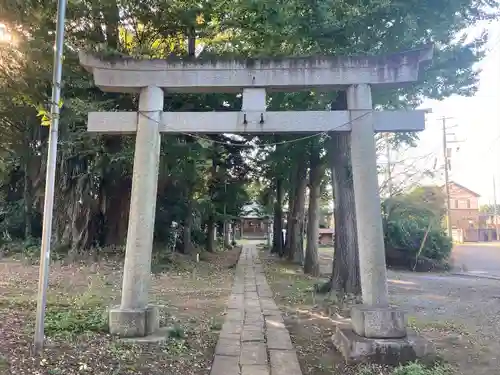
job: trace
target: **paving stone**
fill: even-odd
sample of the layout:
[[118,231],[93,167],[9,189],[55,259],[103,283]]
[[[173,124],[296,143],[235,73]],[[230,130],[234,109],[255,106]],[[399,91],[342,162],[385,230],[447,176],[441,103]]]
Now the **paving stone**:
[[270,351],[271,371],[271,375],[302,375],[299,363],[295,351],[271,350]]
[[267,297],[260,297],[260,303],[262,306],[271,307],[277,307],[277,306],[273,298]]
[[230,334],[241,334],[241,333],[243,329],[243,325],[241,322],[233,321],[226,320],[222,327],[221,332],[227,333]]
[[244,375],[268,375],[270,374],[270,370],[268,366],[266,365],[243,365],[241,369],[242,370],[241,374]]
[[244,323],[247,324],[256,325],[260,325],[264,326],[264,318],[262,314],[256,315],[258,314],[247,314],[245,317]]
[[239,337],[238,337],[234,339],[224,338],[219,338],[215,351],[216,356],[217,355],[234,356],[239,356],[240,354],[241,346]]
[[215,355],[214,359],[210,373],[210,375],[240,375],[240,369],[239,364],[238,357],[223,356]]
[[254,341],[255,342],[264,342],[264,334],[263,330],[258,328],[259,327],[253,327],[251,328],[244,328],[244,329],[241,335],[241,341],[244,342]]
[[266,346],[264,343],[244,342],[241,345],[240,365],[265,365],[268,363],[267,356]]
[[222,339],[240,340],[241,336],[241,333],[239,334],[232,333],[227,331],[221,331],[219,334],[219,340]]
[[226,315],[225,319],[229,321],[243,321],[244,317],[244,311],[241,309],[230,309],[232,310],[228,310]]
[[285,328],[279,329],[278,327],[273,329],[267,329],[266,331],[267,345],[268,349],[293,350],[293,345],[291,341],[290,336],[288,332]]
[[245,301],[244,299],[244,306],[245,308],[250,307],[258,308],[258,309],[260,312],[261,304],[259,300],[250,299],[246,299]]
[[241,297],[242,298],[236,298],[229,301],[228,305],[228,309],[238,309],[242,310],[244,307],[244,299],[242,294]]
[[244,298],[247,299],[253,299],[258,300],[259,298],[258,294],[256,293],[258,292],[244,292]]
[[273,315],[265,316],[265,320],[266,326],[268,329],[277,328],[286,328],[282,317],[279,313],[279,315]]
[[262,310],[261,310],[260,306],[248,306],[248,305],[244,307],[245,319],[261,320],[260,319],[260,318],[264,319],[263,318]]
[[[235,273],[235,279],[231,295],[227,302],[228,309],[215,351],[215,355],[210,375],[302,375],[289,333],[286,328],[280,311],[273,298],[273,294],[266,279],[256,247],[244,246]],[[271,359],[270,365],[268,358],[268,349]]]

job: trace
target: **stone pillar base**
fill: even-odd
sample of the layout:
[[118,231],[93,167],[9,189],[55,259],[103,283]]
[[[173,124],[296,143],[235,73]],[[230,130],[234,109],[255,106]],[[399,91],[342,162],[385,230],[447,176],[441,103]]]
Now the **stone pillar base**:
[[387,306],[375,306],[360,304],[352,307],[351,312],[351,316],[353,331],[358,335],[362,337],[369,338],[394,339],[404,338],[407,334],[406,329],[407,324],[404,312],[398,309]]
[[157,306],[150,305],[143,309],[122,309],[118,306],[115,306],[109,309],[109,328],[110,334],[125,338],[142,337],[150,335],[159,330],[159,310]]
[[345,360],[348,364],[369,362],[390,365],[398,365],[413,361],[420,358],[431,357],[434,353],[434,347],[430,342],[410,332],[406,337],[397,339],[380,339],[368,338],[357,335],[351,328],[339,326],[332,338],[333,343],[337,350],[342,353]]

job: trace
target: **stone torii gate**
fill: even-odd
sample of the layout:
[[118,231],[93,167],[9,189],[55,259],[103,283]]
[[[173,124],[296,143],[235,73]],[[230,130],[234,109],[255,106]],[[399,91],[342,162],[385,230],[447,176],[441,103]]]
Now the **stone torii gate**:
[[[109,311],[110,332],[123,337],[135,337],[148,336],[160,327],[156,307],[148,305],[148,294],[150,287],[150,268],[154,226],[161,133],[305,133],[331,131],[351,131],[352,167],[355,197],[363,305],[356,306],[352,312],[352,329],[339,328],[334,340],[347,358],[355,356],[359,350],[368,355],[381,352],[379,346],[410,345],[403,312],[389,307],[380,201],[378,187],[374,132],[420,131],[424,129],[425,111],[373,111],[371,86],[396,86],[417,80],[421,64],[432,59],[432,47],[380,57],[328,57],[252,60],[239,61],[235,60],[141,60],[130,58],[115,58],[111,61],[80,53],[80,62],[93,75],[96,86],[107,92],[139,93],[139,112],[89,112],[88,131],[102,133],[136,133],[136,138],[129,222],[127,236],[121,304]],[[312,90],[347,90],[348,111],[306,111],[266,112],[266,92]],[[164,91],[178,93],[243,93],[242,109],[238,112],[164,112]],[[367,346],[369,340],[377,344]]]

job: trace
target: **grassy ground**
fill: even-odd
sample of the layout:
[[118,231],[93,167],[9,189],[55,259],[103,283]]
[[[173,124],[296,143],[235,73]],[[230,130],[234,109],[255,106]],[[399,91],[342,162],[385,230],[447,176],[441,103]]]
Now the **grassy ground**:
[[[338,375],[342,374],[353,375],[439,375],[459,373],[445,365],[437,365],[433,368],[429,369],[418,364],[399,369],[388,368],[381,366],[347,366],[339,353],[334,349],[331,340],[339,318],[333,302],[326,297],[314,293],[314,285],[322,280],[304,275],[299,267],[275,258],[264,252],[262,254],[269,283],[275,294],[276,301],[284,313],[285,321],[295,345],[304,375]],[[409,321],[410,327],[432,340],[432,336],[449,335],[453,332],[463,332],[464,327],[451,321],[435,322],[426,321],[412,316]],[[456,355],[463,355],[461,343],[456,343]]]
[[24,264],[20,261],[2,260],[0,266],[0,374],[52,375],[61,374],[86,374],[127,375],[131,374],[166,375],[172,374],[195,375],[208,373],[219,330],[223,321],[224,307],[231,290],[233,267],[237,260],[239,250],[206,256],[198,265],[189,258],[181,257],[169,271],[153,276],[151,299],[162,306],[162,323],[171,327],[168,342],[158,345],[137,345],[120,342],[106,333],[107,324],[105,311],[108,306],[117,303],[121,287],[121,264],[106,263],[87,265],[54,265],[51,270],[46,321],[46,349],[42,357],[33,357],[30,349],[33,337],[38,271],[38,267]]

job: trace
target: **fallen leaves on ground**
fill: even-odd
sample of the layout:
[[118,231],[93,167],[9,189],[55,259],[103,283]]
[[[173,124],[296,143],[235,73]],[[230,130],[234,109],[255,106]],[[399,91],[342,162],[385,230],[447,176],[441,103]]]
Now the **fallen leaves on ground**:
[[[0,263],[0,343],[0,374],[23,375],[90,374],[101,375],[167,375],[171,374],[196,375],[206,374],[211,364],[226,302],[231,290],[233,271],[232,265],[238,260],[239,249],[208,255],[203,262],[197,263],[187,257],[178,260],[184,266],[172,268],[166,272],[153,277],[151,299],[162,306],[162,323],[183,333],[173,334],[162,344],[134,344],[122,342],[106,333],[100,319],[106,319],[106,307],[117,303],[121,287],[121,263],[54,265],[51,270],[47,312],[48,328],[45,349],[42,356],[34,356],[31,352],[35,317],[38,267],[24,264],[20,261],[4,260]],[[86,333],[79,332],[82,326]]]

